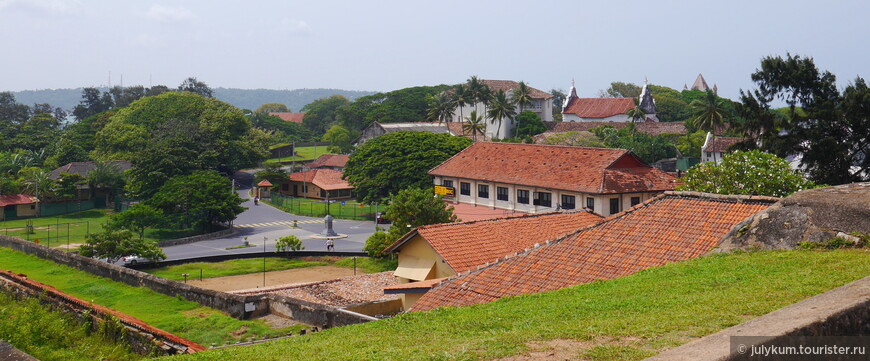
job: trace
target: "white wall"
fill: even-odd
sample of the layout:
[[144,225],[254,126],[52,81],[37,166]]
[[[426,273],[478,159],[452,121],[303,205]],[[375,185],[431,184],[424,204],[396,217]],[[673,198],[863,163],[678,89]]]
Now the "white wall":
[[607,122],[630,122],[631,120],[627,115],[623,114],[619,114],[612,116],[604,118],[583,118],[579,117],[575,114],[563,113],[563,121],[570,122],[590,122],[594,121]]
[[[486,125],[485,133],[487,137],[504,138],[513,137],[515,129],[516,122],[506,118],[502,120],[500,129],[497,120],[494,122],[485,115],[486,110],[482,102],[474,104],[455,108],[453,122],[465,122],[472,111],[476,110],[478,115],[482,117]],[[535,102],[542,105],[539,107],[526,107],[525,110],[533,111],[540,116],[542,121],[553,121],[552,108],[552,98],[545,100],[536,98]],[[517,105],[514,110],[519,114],[520,109]]]

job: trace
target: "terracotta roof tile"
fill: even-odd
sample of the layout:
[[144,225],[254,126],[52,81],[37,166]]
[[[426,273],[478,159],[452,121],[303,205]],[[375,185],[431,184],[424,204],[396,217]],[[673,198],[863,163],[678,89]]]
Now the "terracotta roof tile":
[[[595,194],[615,193],[614,187],[607,187],[605,180],[605,170],[612,170],[606,175],[613,179],[617,177],[642,181],[632,181],[632,187],[624,186],[619,188],[619,192],[643,192],[673,190],[675,177],[644,164],[628,151],[621,149],[613,149],[547,145],[479,142],[470,146],[431,170],[430,175],[462,178],[493,182],[531,186]],[[639,168],[629,173],[630,168]],[[631,164],[623,167],[619,164]]]
[[313,161],[305,165],[306,168],[333,167],[345,168],[344,167],[349,159],[349,155],[327,154],[323,154]]
[[299,113],[289,112],[270,112],[269,115],[271,116],[275,116],[286,122],[302,123],[305,113],[297,112]]
[[[552,133],[556,133],[572,131],[587,131],[591,129],[607,125],[617,129],[621,129],[627,126],[630,122],[610,122],[598,121],[576,122],[565,121],[567,122],[544,122],[549,131],[543,134]],[[684,122],[638,122],[634,124],[637,131],[651,136],[656,136],[662,134],[686,134],[687,132]]]
[[711,143],[713,143],[709,145],[703,150],[706,152],[718,152],[723,153],[727,152],[729,148],[735,144],[740,142],[745,139],[738,137],[721,137],[717,136],[712,138]]
[[401,248],[404,242],[418,235],[422,236],[456,273],[460,273],[503,257],[532,247],[537,243],[542,244],[577,230],[597,223],[603,220],[601,216],[584,210],[572,212],[555,212],[470,222],[439,224],[424,226],[410,232],[385,250],[391,252]]
[[38,198],[23,194],[14,194],[12,195],[0,195],[0,207],[11,205],[19,205],[35,203]]
[[[507,92],[511,90],[515,89],[519,87],[519,83],[515,81],[509,80],[481,80],[481,82],[488,86],[490,90],[494,92],[500,90]],[[548,99],[553,97],[553,95],[532,87],[529,87],[531,91],[531,97],[535,99]]]
[[259,187],[272,187],[273,185],[272,183],[265,179],[256,184]]
[[412,311],[423,311],[445,306],[464,306],[494,301],[503,297],[550,291],[598,280],[606,280],[631,274],[647,268],[697,257],[710,251],[733,226],[753,214],[770,206],[776,200],[768,197],[724,196],[684,192],[668,192],[662,195],[609,218],[603,222],[512,258],[504,259],[488,267],[452,277],[427,293],[415,304]]
[[331,169],[318,168],[306,171],[294,173],[287,176],[289,180],[294,181],[311,183],[320,188],[325,190],[354,189],[346,181],[342,179],[342,173],[343,172]]
[[630,109],[635,107],[634,98],[571,98],[568,102],[562,114],[575,114],[579,117],[584,118],[605,118],[616,115],[624,114]]

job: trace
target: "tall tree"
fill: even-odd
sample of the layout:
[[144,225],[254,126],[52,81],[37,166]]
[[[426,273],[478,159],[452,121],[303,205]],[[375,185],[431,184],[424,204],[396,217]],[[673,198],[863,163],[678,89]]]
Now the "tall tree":
[[89,234],[86,238],[86,243],[82,245],[80,254],[86,257],[105,258],[111,263],[115,263],[124,256],[133,255],[156,261],[167,258],[162,250],[155,242],[134,237],[132,232],[124,229],[118,230],[107,229],[101,232]]
[[106,204],[108,203],[111,192],[124,186],[125,178],[118,164],[114,162],[103,162],[97,161],[93,170],[87,173],[86,178],[87,183],[93,196],[97,190],[102,190],[105,192]]
[[471,76],[467,81],[467,85],[468,94],[472,104],[481,103],[484,105],[484,114],[486,114],[488,105],[489,105],[492,93],[488,86],[484,83],[476,76]]
[[599,96],[603,98],[636,98],[640,96],[642,89],[641,87],[637,85],[632,83],[618,82],[612,82],[610,87],[607,89],[599,92]]
[[[517,88],[513,89],[512,102],[517,105],[521,109],[519,111],[520,113],[524,112],[526,106],[531,105],[533,99],[531,95],[532,90],[524,81],[520,81]],[[515,136],[518,137],[518,128],[516,134],[515,132]]]
[[162,210],[169,220],[173,220],[181,226],[194,226],[202,230],[210,230],[215,222],[228,222],[234,220],[236,216],[246,209],[240,205],[243,201],[236,193],[231,191],[231,181],[214,171],[197,171],[189,175],[174,177],[164,184],[155,195],[144,203]]
[[474,142],[477,142],[477,134],[484,134],[486,127],[483,117],[478,115],[476,110],[472,110],[469,116],[464,119],[466,119],[462,126],[463,130],[466,134],[471,134],[473,138]]
[[303,124],[314,132],[315,135],[319,136],[325,133],[329,126],[338,121],[338,109],[351,103],[345,96],[337,95],[333,95],[329,97],[318,99],[306,105],[302,108],[302,112],[305,112],[305,116],[303,119]]
[[273,112],[291,112],[285,104],[277,103],[266,103],[258,107],[256,111],[258,113],[262,113],[267,114]]
[[549,94],[553,95],[552,105],[552,109],[553,115],[560,115],[565,101],[567,99],[567,95],[563,89],[551,89]]
[[329,152],[343,154],[349,153],[353,147],[352,143],[353,139],[350,131],[339,125],[334,125],[322,136],[322,141],[331,143],[330,144],[327,149]]
[[103,93],[97,88],[91,87],[83,88],[80,104],[75,107],[72,114],[80,121],[88,117],[110,110],[114,105],[111,94],[109,93]]
[[[498,121],[498,131],[501,131],[503,119],[508,118],[512,124],[517,114],[514,106],[507,96],[506,92],[503,90],[497,90],[492,99],[492,104],[487,114],[491,121],[492,122]],[[501,134],[500,137],[505,137],[507,134]]]
[[195,77],[189,77],[182,82],[177,89],[179,91],[186,91],[201,95],[202,96],[210,98],[213,98],[213,90],[204,82],[200,81]]
[[454,116],[454,112],[456,107],[454,102],[446,92],[442,92],[428,97],[428,101],[427,120],[433,122],[437,121],[439,124],[443,122],[450,122]]
[[463,107],[467,105],[473,104],[473,99],[471,95],[467,86],[463,84],[458,84],[453,88],[452,93],[453,103],[459,108],[460,112],[460,119],[464,119]]
[[635,106],[627,111],[626,114],[628,116],[632,123],[636,123],[639,120],[643,120],[646,116],[646,115],[645,111],[638,106]]
[[722,129],[726,122],[731,116],[725,105],[726,100],[718,97],[712,90],[707,90],[703,99],[699,99],[694,101],[690,104],[693,109],[693,115],[690,121],[695,128],[714,133]]

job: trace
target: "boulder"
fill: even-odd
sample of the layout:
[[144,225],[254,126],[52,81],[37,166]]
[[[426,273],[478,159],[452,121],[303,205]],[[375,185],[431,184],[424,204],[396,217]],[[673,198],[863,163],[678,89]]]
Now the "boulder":
[[721,252],[736,249],[794,249],[799,242],[821,242],[835,237],[840,233],[860,232],[870,234],[870,182],[865,182],[801,191],[783,199],[769,208],[754,215],[736,226],[723,239],[713,252]]

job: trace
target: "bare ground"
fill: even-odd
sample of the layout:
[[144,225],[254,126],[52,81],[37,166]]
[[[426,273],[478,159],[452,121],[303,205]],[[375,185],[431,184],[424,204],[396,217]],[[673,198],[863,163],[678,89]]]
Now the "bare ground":
[[[280,285],[288,285],[324,281],[353,275],[353,270],[351,269],[329,266],[318,266],[312,267],[269,272],[266,273],[265,287],[272,287]],[[197,280],[187,280],[188,284],[208,289],[223,291],[249,290],[264,287],[263,278],[263,273],[222,277],[205,279],[201,281]]]

